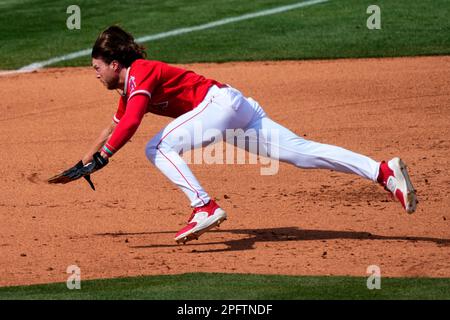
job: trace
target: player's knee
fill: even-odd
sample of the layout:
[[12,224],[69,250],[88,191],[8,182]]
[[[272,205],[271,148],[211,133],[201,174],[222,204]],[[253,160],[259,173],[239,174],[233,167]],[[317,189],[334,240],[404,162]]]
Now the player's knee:
[[145,150],[146,156],[151,163],[155,164],[155,160],[158,150],[158,143],[152,140],[150,140],[147,144]]
[[166,154],[174,150],[175,150],[172,146],[168,144],[165,140],[161,141],[160,139],[152,139],[147,143],[145,151],[147,157],[154,165],[158,154]]

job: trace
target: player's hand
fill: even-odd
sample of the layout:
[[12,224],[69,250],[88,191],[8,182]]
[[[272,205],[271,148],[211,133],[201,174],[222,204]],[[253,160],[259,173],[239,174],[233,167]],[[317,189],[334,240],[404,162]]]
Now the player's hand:
[[103,157],[99,152],[96,152],[93,156],[93,160],[89,163],[86,164],[81,167],[78,167],[77,170],[71,170],[73,171],[67,173],[66,175],[69,179],[74,180],[78,179],[85,176],[89,175],[101,169],[109,163],[108,159]]
[[109,163],[108,159],[101,156],[99,152],[96,152],[93,156],[93,160],[90,162],[84,165],[82,161],[79,161],[76,165],[61,173],[49,179],[48,183],[54,184],[58,183],[65,184],[69,182],[77,180],[82,177],[83,177],[87,180],[91,187],[91,188],[95,190],[95,188],[90,178],[90,174],[101,169]]

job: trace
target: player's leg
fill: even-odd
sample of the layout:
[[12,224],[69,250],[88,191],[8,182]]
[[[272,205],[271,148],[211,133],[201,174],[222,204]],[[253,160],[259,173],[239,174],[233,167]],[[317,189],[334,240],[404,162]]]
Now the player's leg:
[[[394,194],[408,213],[414,212],[416,205],[416,200],[415,193],[404,164],[399,158],[395,158],[388,162],[378,162],[366,156],[337,146],[306,140],[264,115],[254,120],[248,127],[258,132],[258,145],[262,147],[263,154],[284,162],[290,163],[300,168],[319,169],[328,169],[346,173],[352,173],[381,184]],[[249,99],[255,110],[262,109],[256,101]]]
[[376,181],[380,164],[374,160],[368,157],[337,146],[310,141],[300,137],[288,129],[275,122],[268,117],[264,117],[252,124],[251,128],[259,132],[258,138],[263,141],[258,144],[264,147],[263,153],[271,157],[294,165],[300,168],[313,169],[328,169],[346,173],[356,174],[369,180]]
[[147,144],[146,153],[148,158],[168,179],[181,188],[189,199],[194,210],[187,226],[179,231],[175,238],[177,242],[185,242],[196,238],[201,234],[227,218],[225,212],[213,201],[202,187],[184,160],[181,156],[183,152],[203,146],[218,140],[223,140],[225,129],[244,127],[252,120],[253,112],[252,106],[245,102],[242,106],[236,103],[237,99],[227,90],[213,87],[203,102],[195,109],[173,120],[167,127],[162,130]]
[[222,140],[226,129],[244,127],[249,123],[253,116],[253,110],[251,106],[247,104],[237,107],[233,104],[232,97],[224,94],[223,89],[213,88],[203,102],[195,109],[175,119],[150,140],[146,147],[146,154],[149,160],[167,177],[175,184],[180,187],[190,200],[192,207],[197,207],[205,204],[210,200],[209,196],[199,183],[181,155],[184,152],[197,148],[206,146],[212,142]]

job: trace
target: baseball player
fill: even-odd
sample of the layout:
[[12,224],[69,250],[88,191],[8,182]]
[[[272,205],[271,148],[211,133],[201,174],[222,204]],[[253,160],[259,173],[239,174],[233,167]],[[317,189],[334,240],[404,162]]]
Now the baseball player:
[[[108,164],[108,160],[126,144],[137,130],[145,113],[149,112],[175,118],[148,142],[145,149],[147,159],[184,192],[189,199],[193,211],[186,226],[175,235],[175,241],[181,244],[197,238],[206,231],[218,225],[226,219],[226,213],[206,192],[180,155],[184,151],[208,145],[212,141],[202,134],[195,134],[195,130],[200,126],[203,131],[214,129],[223,133],[227,130],[240,129],[245,131],[253,129],[260,133],[256,138],[266,155],[302,168],[319,168],[354,174],[380,184],[393,194],[408,213],[415,212],[417,203],[416,195],[407,172],[406,166],[399,158],[378,162],[368,157],[339,147],[306,140],[269,118],[259,104],[251,98],[247,98],[234,88],[218,81],[206,78],[193,72],[158,61],[146,60],[146,55],[143,47],[136,43],[132,35],[117,26],[111,26],[99,35],[92,49],[92,64],[98,79],[110,90],[120,90],[121,96],[112,122],[100,134],[82,160],[72,168],[50,179],[49,183],[66,183],[84,177],[91,183],[89,178],[91,174]],[[186,143],[186,132],[192,138]],[[276,132],[276,142],[273,137],[272,132]]]

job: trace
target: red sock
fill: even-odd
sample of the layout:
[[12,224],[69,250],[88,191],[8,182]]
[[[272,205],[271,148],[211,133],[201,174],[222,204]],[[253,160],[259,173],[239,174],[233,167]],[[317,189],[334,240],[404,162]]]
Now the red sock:
[[381,185],[386,186],[388,177],[394,175],[394,173],[389,167],[385,161],[382,161],[380,165],[379,174],[377,178],[377,180]]

